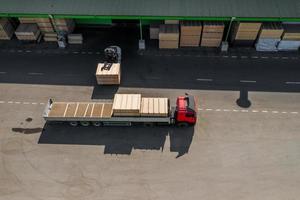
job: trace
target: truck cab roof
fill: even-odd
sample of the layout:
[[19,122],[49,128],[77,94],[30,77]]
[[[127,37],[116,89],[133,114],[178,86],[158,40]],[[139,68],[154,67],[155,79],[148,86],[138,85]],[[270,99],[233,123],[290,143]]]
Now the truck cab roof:
[[194,97],[190,95],[185,95],[187,96],[182,96],[178,97],[177,104],[178,111],[179,110],[184,110],[188,111],[195,112],[195,101]]

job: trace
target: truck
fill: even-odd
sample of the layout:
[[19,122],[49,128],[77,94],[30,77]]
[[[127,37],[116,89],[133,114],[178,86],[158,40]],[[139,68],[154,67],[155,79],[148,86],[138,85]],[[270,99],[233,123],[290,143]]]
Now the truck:
[[[51,99],[49,99],[44,110],[43,117],[46,122],[66,122],[73,126],[87,126],[92,125],[97,127],[106,126],[130,126],[140,124],[146,126],[165,125],[183,127],[194,126],[197,121],[196,102],[194,96],[187,94],[177,97],[176,104],[175,106],[170,106],[170,102],[168,98],[145,98],[141,98],[137,100],[128,96],[123,96],[127,102],[126,106],[120,99],[117,93],[113,100],[84,102],[55,102]],[[123,110],[118,110],[129,105],[129,104],[138,108],[140,112],[134,113],[129,110],[123,112]],[[161,99],[161,103],[150,103],[153,102],[159,102]],[[120,103],[120,108],[115,105]],[[130,97],[132,100],[128,101]],[[146,104],[148,105],[144,108]]]

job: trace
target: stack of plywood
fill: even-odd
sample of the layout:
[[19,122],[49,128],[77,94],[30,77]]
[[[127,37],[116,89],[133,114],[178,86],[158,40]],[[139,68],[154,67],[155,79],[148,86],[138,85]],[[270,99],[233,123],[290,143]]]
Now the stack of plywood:
[[57,32],[62,32],[69,33],[73,32],[73,31],[75,27],[75,23],[73,19],[54,19],[56,18],[52,19],[52,22],[54,27]]
[[219,47],[222,41],[224,29],[224,23],[220,22],[204,22],[203,25],[203,29],[201,42],[201,46],[204,47]]
[[1,18],[0,21],[0,40],[10,40],[12,38],[14,31],[14,29],[11,23],[10,22],[7,18]]
[[272,22],[268,23],[263,23],[258,38],[258,40],[255,46],[257,51],[277,51],[277,46],[281,39],[281,37],[283,33],[283,28],[281,23],[277,23]]
[[172,24],[168,24],[166,25],[160,25],[159,36],[159,48],[162,49],[176,49],[178,48],[179,40],[179,30],[178,25]]
[[83,39],[82,34],[68,34],[68,43],[71,44],[81,44],[83,43]]
[[295,51],[299,49],[300,47],[300,24],[283,24],[284,29],[284,33],[283,34],[282,39],[279,43],[277,48],[281,51]]
[[168,99],[166,98],[142,98],[141,103],[141,116],[150,117],[167,117],[168,115]]
[[149,29],[150,33],[150,39],[159,39],[159,25],[157,24],[151,24]]
[[49,42],[57,42],[58,38],[56,37],[58,37],[57,33],[53,32],[48,32],[50,33],[44,33],[44,38],[43,36],[44,40],[44,41]]
[[231,39],[234,45],[241,46],[252,46],[254,43],[257,37],[261,27],[262,23],[254,22],[238,22],[233,25]]
[[16,37],[20,40],[37,41],[39,41],[41,38],[41,33],[37,25],[38,24],[33,24],[27,23],[29,24],[20,24],[15,32]]
[[198,47],[200,43],[201,34],[202,30],[202,25],[200,21],[183,21],[181,22],[180,31],[181,29],[180,36],[180,46],[183,47]]
[[97,68],[96,75],[96,79],[98,84],[101,85],[118,85],[120,84],[121,76],[121,72],[120,63],[99,63]]
[[51,32],[53,33],[54,32],[54,28],[53,28],[50,18],[36,18],[36,22],[38,26],[42,33],[50,33],[48,32],[52,33]]
[[164,23],[167,24],[177,24],[178,25],[179,24],[179,20],[165,20]]
[[116,116],[140,116],[141,106],[141,94],[115,94],[113,104],[113,115]]
[[20,23],[25,24],[30,24],[37,23],[36,20],[36,18],[18,18]]

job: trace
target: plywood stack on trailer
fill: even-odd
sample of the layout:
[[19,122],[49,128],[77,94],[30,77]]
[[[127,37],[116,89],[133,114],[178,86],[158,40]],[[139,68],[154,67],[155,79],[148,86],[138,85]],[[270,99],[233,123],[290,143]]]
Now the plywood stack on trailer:
[[98,84],[101,85],[119,85],[121,80],[121,68],[120,63],[99,63],[97,67],[96,74],[96,79]]
[[255,46],[257,51],[277,51],[277,46],[281,39],[281,37],[283,33],[283,27],[281,23],[269,22],[265,23],[263,23],[261,29],[259,33],[258,40]]
[[295,51],[299,49],[300,47],[300,24],[283,24],[284,32],[282,38],[278,45],[278,50],[283,51]]
[[200,43],[201,34],[202,30],[202,25],[200,21],[182,21],[180,25],[180,46],[183,47],[198,47]]
[[11,39],[13,35],[15,30],[14,29],[12,25],[8,19],[6,18],[0,18],[0,40],[9,40]]
[[203,29],[201,41],[201,46],[204,47],[219,47],[222,41],[224,30],[224,23],[220,22],[203,22]]
[[254,43],[257,37],[261,27],[262,23],[258,22],[238,22],[234,24],[232,29],[231,40],[232,44],[236,46],[253,46]]
[[38,24],[33,23],[33,24],[28,23],[28,24],[21,23],[18,27],[16,31],[15,32],[16,37],[20,40],[29,41],[40,41],[41,37],[41,33],[37,25]]
[[74,31],[75,27],[75,23],[73,19],[58,19],[54,18],[53,20],[52,18],[52,23],[56,32],[71,33]]
[[179,29],[178,25],[174,24],[168,24],[166,25],[160,25],[159,36],[159,48],[162,49],[176,49],[178,48],[179,40]]
[[168,99],[166,98],[142,98],[141,105],[141,116],[146,117],[167,117],[169,112],[168,107]]
[[115,94],[113,104],[113,115],[116,116],[140,116],[141,106],[141,94]]
[[150,39],[159,39],[159,24],[151,24],[149,30]]

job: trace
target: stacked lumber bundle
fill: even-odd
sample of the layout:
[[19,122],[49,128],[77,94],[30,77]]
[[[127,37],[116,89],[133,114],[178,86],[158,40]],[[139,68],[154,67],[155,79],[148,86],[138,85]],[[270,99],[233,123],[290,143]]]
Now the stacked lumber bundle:
[[115,94],[113,104],[113,115],[116,116],[140,116],[141,106],[141,94]]
[[221,22],[204,22],[203,25],[203,29],[201,42],[201,46],[204,47],[219,47],[222,41],[225,24]]
[[151,24],[149,29],[150,33],[150,39],[159,39],[159,25],[157,24]]
[[1,18],[0,21],[0,40],[10,40],[12,38],[14,31],[14,29],[11,23],[10,22],[7,18]]
[[52,19],[52,22],[54,27],[57,32],[62,32],[69,33],[73,32],[73,31],[75,27],[75,23],[73,19],[54,19],[56,18]]
[[181,22],[180,31],[180,46],[183,47],[198,47],[200,43],[201,34],[202,30],[202,25],[200,21],[183,21]]
[[233,25],[231,39],[234,45],[239,46],[253,46],[254,43],[257,37],[261,27],[262,23],[254,22],[238,22]]
[[283,34],[282,39],[279,43],[277,48],[281,51],[295,51],[299,49],[300,47],[300,24],[283,24],[284,29],[284,33]]
[[96,79],[98,84],[101,85],[119,85],[121,80],[121,72],[120,63],[99,63],[96,72]]
[[37,25],[38,24],[33,24],[27,23],[29,24],[23,24],[21,23],[18,27],[16,31],[15,32],[16,37],[20,40],[31,41],[39,41],[41,38],[41,33]]
[[176,49],[178,48],[179,40],[179,30],[178,25],[172,24],[168,24],[166,25],[160,25],[159,36],[159,48],[162,49]]
[[167,24],[177,24],[178,25],[179,24],[179,20],[165,20],[164,23]]
[[283,32],[283,28],[281,24],[281,23],[270,22],[268,23],[263,23],[263,24],[259,33],[258,39],[256,44],[255,45],[257,51],[277,51],[277,46],[281,39],[281,36]]
[[81,44],[83,43],[83,39],[82,34],[68,34],[68,43],[71,44]]
[[37,23],[36,20],[36,18],[18,18],[20,23],[25,24],[30,24]]
[[148,117],[167,117],[168,115],[168,99],[166,98],[142,98],[141,105],[141,116]]
[[44,33],[44,38],[43,36],[44,40],[44,41],[49,42],[57,42],[58,39],[57,38],[58,36],[56,32],[51,32],[47,33]]
[[50,19],[48,18],[36,18],[36,22],[38,26],[42,33],[54,32],[54,28],[53,27]]

